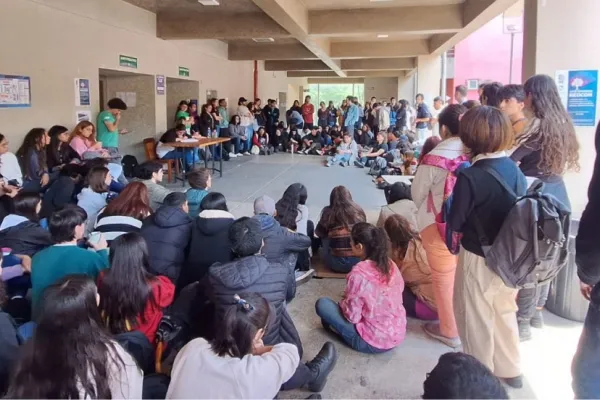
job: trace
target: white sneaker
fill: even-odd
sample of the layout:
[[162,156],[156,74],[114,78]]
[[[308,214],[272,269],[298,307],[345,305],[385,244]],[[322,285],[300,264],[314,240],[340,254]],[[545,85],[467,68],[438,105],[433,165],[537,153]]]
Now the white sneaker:
[[315,272],[314,269],[310,269],[307,271],[295,271],[295,277],[297,286],[301,285],[307,282],[311,279]]
[[234,153],[230,152],[229,155],[230,158],[234,158],[238,157],[238,155]]
[[248,156],[250,156],[252,154],[248,152],[244,152],[243,155]]

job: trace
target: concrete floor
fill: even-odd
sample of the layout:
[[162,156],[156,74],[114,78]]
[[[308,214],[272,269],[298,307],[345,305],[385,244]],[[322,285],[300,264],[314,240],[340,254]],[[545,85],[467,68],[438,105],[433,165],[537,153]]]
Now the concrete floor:
[[[314,311],[314,303],[319,297],[328,296],[338,300],[342,295],[346,281],[339,279],[315,279],[298,288],[297,298],[288,306],[303,342],[306,361],[315,356],[324,342],[330,339],[336,343],[339,353],[339,360],[322,394],[324,398],[420,398],[425,375],[434,367],[439,356],[452,349],[427,337],[422,330],[420,321],[409,319],[406,339],[398,348],[388,353],[379,355],[364,355],[347,348],[337,339],[323,330]],[[316,221],[322,208],[327,205],[331,189],[337,185],[346,185],[352,193],[354,200],[364,208],[371,222],[375,222],[380,206],[385,203],[383,192],[375,188],[366,172],[353,167],[342,168],[338,167],[326,168],[322,166],[323,157],[278,154],[271,156],[247,156],[224,163],[225,176],[213,178],[213,191],[219,191],[226,196],[231,212],[237,217],[252,215],[254,198],[264,194],[278,200],[289,184],[302,182],[308,189],[308,205],[312,221]],[[522,362],[526,383],[522,390],[510,390],[510,398],[572,399],[570,365],[581,330],[581,324],[569,321],[545,312],[546,326],[542,331],[533,329],[534,339],[521,345]],[[308,396],[307,392],[294,391],[280,394],[279,398],[304,398]]]

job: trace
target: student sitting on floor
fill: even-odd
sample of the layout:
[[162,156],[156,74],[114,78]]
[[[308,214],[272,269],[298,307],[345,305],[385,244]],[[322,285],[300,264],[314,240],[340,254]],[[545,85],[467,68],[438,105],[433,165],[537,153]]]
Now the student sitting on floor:
[[302,234],[310,236],[308,231],[309,219],[309,211],[306,205],[307,197],[307,189],[302,183],[295,183],[287,187],[281,198],[276,204],[276,213],[275,217],[280,224],[284,227]]
[[25,191],[38,193],[46,190],[49,186],[51,182],[51,177],[49,173],[46,161],[46,147],[50,142],[50,138],[44,128],[34,128],[27,133],[21,146],[16,153],[18,159],[23,173],[23,184],[22,189]]
[[190,186],[186,193],[190,217],[194,218],[198,216],[200,212],[200,206],[203,199],[204,199],[212,185],[212,181],[211,170],[204,168],[195,168],[187,174],[187,179]]
[[438,363],[430,373],[428,373],[423,385],[424,389],[423,399],[509,399],[508,395],[500,380],[493,375],[491,371],[474,357],[461,352],[451,352],[442,355],[439,359]]
[[276,397],[282,384],[291,378],[300,362],[298,350],[293,344],[280,343],[273,346],[265,345],[263,341],[268,322],[271,318],[271,307],[266,299],[256,293],[241,293],[231,297],[231,304],[224,308],[222,319],[216,320],[215,330],[219,333],[209,342],[202,338],[195,339],[187,344],[176,357],[172,372],[167,398],[172,399],[201,398],[231,398],[252,399],[257,398],[271,399]]
[[315,230],[315,235],[322,240],[323,247],[321,255],[326,265],[335,272],[344,273],[350,272],[353,266],[361,260],[354,255],[351,245],[351,231],[353,226],[357,223],[362,222],[366,222],[366,215],[360,206],[352,200],[351,194],[347,188],[343,186],[337,186],[332,191],[330,197],[330,204],[322,210],[320,220]]
[[74,274],[85,274],[95,281],[102,270],[108,267],[108,253],[106,240],[100,235],[97,241],[89,241],[88,244],[94,251],[78,247],[77,243],[84,237],[85,227],[87,216],[84,210],[77,206],[68,206],[61,210],[53,213],[49,220],[49,231],[55,244],[39,252],[33,257],[31,277],[32,285],[32,306],[33,314],[37,315],[36,311],[40,306],[40,299],[45,289],[67,275]]
[[50,136],[50,142],[46,149],[47,163],[48,167],[51,172],[58,171],[68,164],[72,163],[81,164],[81,156],[69,145],[70,137],[70,133],[66,127],[57,125],[51,127],[47,134]]
[[37,193],[32,193],[20,192],[13,198],[13,203],[14,213],[6,216],[0,226],[0,242],[2,247],[12,249],[13,253],[31,256],[53,244],[49,232],[40,225],[39,213],[41,208],[41,199]]
[[66,164],[59,171],[59,175],[54,184],[50,186],[43,196],[40,214],[41,218],[47,218],[55,211],[61,209],[68,204],[74,203],[74,197],[73,195],[84,179],[82,174],[86,169],[82,165],[74,164]]
[[389,257],[389,240],[384,230],[367,223],[358,223],[352,229],[352,249],[363,261],[357,263],[347,277],[347,285],[342,299],[339,304],[329,298],[320,298],[316,304],[316,311],[326,329],[331,330],[340,336],[354,350],[364,353],[382,353],[397,347],[404,339],[406,331],[406,313],[402,303],[402,293],[404,289],[404,282],[397,266]]
[[264,127],[260,127],[254,134],[252,140],[253,148],[252,146],[251,152],[252,154],[269,155],[273,154],[273,146],[270,145],[269,139],[269,135],[265,131]]
[[[263,245],[263,236],[260,222],[254,218],[243,217],[233,223],[228,232],[233,252],[237,258],[230,263],[216,263],[210,267],[208,278],[210,286],[209,295],[216,307],[217,317],[222,318],[230,306],[235,304],[234,295],[241,292],[255,292],[265,297],[275,311],[275,314],[266,328],[263,340],[266,345],[275,345],[281,343],[290,343],[296,346],[301,358],[303,352],[300,337],[286,308],[286,299],[290,297],[292,287],[288,284],[289,273],[282,265],[271,263],[260,253]],[[295,373],[283,386],[284,390],[301,388],[307,386],[312,392],[320,392],[325,385],[329,374],[332,370],[337,359],[337,352],[332,343],[328,342],[323,347],[315,359],[307,363],[300,363]]]
[[35,398],[106,398],[137,399],[142,398],[143,374],[132,357],[117,343],[110,337],[102,327],[102,320],[97,306],[98,296],[95,283],[90,277],[79,275],[71,275],[55,281],[45,290],[37,327],[32,340],[28,340],[23,347],[13,371],[7,396],[14,399]]
[[382,206],[377,223],[377,226],[383,228],[385,222],[390,216],[398,214],[409,221],[411,228],[417,230],[417,223],[416,219],[418,209],[412,200],[411,190],[411,186],[403,182],[397,182],[384,189],[387,205]]
[[303,149],[301,153],[306,155],[310,154],[315,155],[323,155],[322,149],[325,145],[325,142],[322,136],[317,127],[312,127],[309,134],[305,135],[302,139],[303,143]]
[[108,169],[104,167],[94,167],[89,172],[86,179],[87,187],[83,188],[81,192],[78,196],[78,200],[77,205],[85,211],[88,217],[88,226],[86,232],[92,232],[98,213],[106,207],[109,193],[109,186],[112,180],[112,177]]
[[186,195],[180,192],[173,192],[166,196],[163,205],[153,214],[144,220],[140,232],[147,243],[150,257],[149,261],[150,267],[149,271],[153,274],[168,277],[173,283],[177,283],[189,247],[192,224],[192,219],[188,214],[188,209]]
[[336,155],[328,157],[328,160],[326,166],[329,167],[333,165],[338,164],[343,167],[344,167],[354,162],[355,159],[358,155],[358,147],[352,136],[348,134],[344,134],[343,138],[343,142],[338,146]]
[[175,286],[166,276],[154,276],[149,271],[149,258],[147,245],[143,237],[137,233],[126,233],[113,241],[110,247],[110,268],[100,274],[98,281],[98,292],[100,296],[99,308],[104,322],[109,332],[114,335],[134,330],[142,332],[152,345],[155,341],[155,335],[163,314],[163,310],[173,302],[175,290]]
[[162,205],[166,196],[173,192],[172,191],[159,184],[162,182],[164,174],[163,171],[163,167],[161,163],[156,161],[147,161],[140,165],[137,172],[138,176],[147,187],[150,201],[150,207],[155,211]]
[[369,152],[363,153],[359,153],[360,160],[355,160],[354,165],[360,168],[365,168],[365,166],[371,166],[372,163],[377,169],[381,170],[385,169],[387,165],[387,161],[381,157],[385,153],[388,151],[388,147],[385,142],[385,137],[384,132],[379,132],[376,137],[377,142],[373,148]]
[[433,291],[431,272],[421,239],[415,228],[409,224],[409,221],[399,214],[394,214],[385,220],[384,227],[391,242],[391,257],[398,267],[405,282],[406,287],[403,293],[403,303],[407,313],[411,317],[423,320],[438,320],[437,308]]

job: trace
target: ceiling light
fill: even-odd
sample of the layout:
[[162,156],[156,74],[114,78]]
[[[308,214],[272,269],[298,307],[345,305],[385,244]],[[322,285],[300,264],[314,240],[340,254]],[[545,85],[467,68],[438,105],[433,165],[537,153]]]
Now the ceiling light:
[[378,33],[377,38],[387,38],[390,36],[387,34],[379,34]]
[[198,0],[198,2],[204,6],[218,6],[220,5],[219,0]]
[[271,43],[275,41],[274,38],[270,38],[271,37],[267,38],[252,38],[253,41],[257,43]]

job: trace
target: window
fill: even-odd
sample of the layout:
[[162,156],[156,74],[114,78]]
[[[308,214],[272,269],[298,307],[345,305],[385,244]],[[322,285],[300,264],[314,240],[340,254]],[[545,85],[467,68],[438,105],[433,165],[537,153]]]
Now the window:
[[301,100],[302,103],[306,95],[310,95],[312,103],[315,107],[315,123],[317,120],[317,112],[320,102],[324,102],[328,107],[329,101],[333,101],[335,107],[338,108],[347,96],[356,96],[360,104],[364,106],[364,84],[309,84],[309,92],[305,92]]
[[479,86],[479,80],[477,79],[469,79],[471,80],[467,80],[467,89],[470,90],[478,90]]

